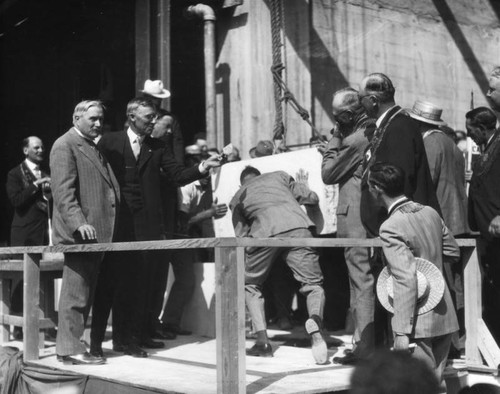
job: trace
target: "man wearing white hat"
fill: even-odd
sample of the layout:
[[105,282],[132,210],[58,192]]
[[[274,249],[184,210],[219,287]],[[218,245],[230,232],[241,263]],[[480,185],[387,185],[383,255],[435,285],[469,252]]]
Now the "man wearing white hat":
[[[456,262],[460,254],[458,245],[439,215],[433,208],[413,202],[404,196],[404,171],[398,167],[387,163],[376,162],[370,169],[368,180],[370,192],[388,211],[389,217],[380,226],[380,237],[389,275],[385,275],[383,270],[380,276],[377,291],[381,303],[392,314],[391,321],[395,350],[409,350],[411,340],[414,344],[414,357],[424,360],[435,372],[440,382],[451,343],[451,334],[459,329],[450,294],[442,275],[444,263]],[[380,283],[385,278],[391,283]],[[428,262],[418,261],[424,259]]]
[[442,110],[431,103],[417,100],[409,112],[410,116],[418,121],[419,129],[422,134],[432,179],[445,224],[455,236],[469,232],[467,221],[467,197],[465,189],[465,162],[464,157],[453,141],[440,130],[439,126],[445,125],[441,118]]

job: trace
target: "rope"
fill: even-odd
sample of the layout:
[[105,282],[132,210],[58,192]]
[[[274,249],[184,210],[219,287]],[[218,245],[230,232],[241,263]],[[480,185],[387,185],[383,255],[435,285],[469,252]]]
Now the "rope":
[[[282,40],[283,17],[282,13],[281,0],[270,0],[271,12],[271,22],[272,44],[272,53],[273,69],[279,65],[280,65],[279,75],[281,79],[281,72],[284,68],[282,65],[282,49],[283,45]],[[274,79],[274,85],[275,118],[273,130],[274,139],[283,139],[285,134],[283,119],[283,115],[280,85]]]
[[284,21],[283,0],[270,0],[271,18],[272,46],[272,56],[273,62],[271,70],[273,76],[274,98],[276,111],[273,132],[273,140],[282,140],[282,145],[285,146],[286,132],[283,121],[283,112],[282,103],[289,104],[310,127],[315,137],[324,140],[324,138],[311,121],[309,112],[303,107],[298,102],[283,80],[282,73],[285,69],[282,60],[282,48],[284,48],[282,40],[282,36]]

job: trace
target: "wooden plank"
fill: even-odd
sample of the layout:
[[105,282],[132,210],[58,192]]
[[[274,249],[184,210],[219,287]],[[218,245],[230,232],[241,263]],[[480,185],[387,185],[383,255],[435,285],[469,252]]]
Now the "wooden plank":
[[[156,38],[157,48],[157,60],[156,58],[158,74],[157,77],[163,82],[165,87],[170,91],[171,83],[171,60],[170,41],[171,37],[170,26],[170,0],[157,0],[157,34]],[[171,100],[162,100],[161,107],[168,110],[170,109]]]
[[[14,271],[23,272],[23,260],[19,260],[15,259],[16,260],[0,260],[0,271]],[[64,260],[40,260],[40,271],[61,271],[64,264]]]
[[[6,315],[0,316],[0,324],[7,324],[22,327],[24,322],[24,316],[10,315]],[[56,326],[53,320],[49,318],[40,318],[39,321],[39,329],[55,328]]]
[[495,340],[489,331],[485,323],[482,319],[479,319],[477,323],[478,327],[478,347],[487,364],[489,367],[498,369],[500,366],[500,350]]
[[135,73],[136,78],[135,83],[137,93],[144,88],[144,82],[148,79],[150,79],[150,69],[151,62],[150,58],[151,48],[151,41],[150,32],[151,24],[150,17],[151,9],[150,0],[136,0],[135,11]]
[[[186,249],[201,248],[224,247],[246,247],[250,246],[257,247],[269,246],[278,247],[303,246],[320,247],[382,247],[381,241],[378,238],[372,239],[332,238],[310,238],[296,239],[292,240],[288,238],[208,238],[152,241],[112,243],[71,245],[16,247],[6,247],[0,248],[0,255],[26,253],[54,253],[77,252],[98,252],[145,250]],[[476,243],[476,239],[458,239],[457,242],[460,247],[474,247]]]
[[[0,316],[4,315],[8,315],[10,313],[11,301],[11,279],[0,279],[1,292],[0,293],[2,298],[0,301]],[[9,323],[1,322],[2,326],[0,328],[1,332],[0,333],[0,343],[4,343],[9,341],[10,333],[10,327]]]
[[32,254],[26,253],[24,256],[24,302],[23,304],[24,308],[23,315],[24,319],[23,326],[24,337],[23,341],[24,355],[24,360],[33,360],[39,358],[38,345],[39,341],[40,311],[39,307],[40,289],[40,271],[39,266],[41,255],[37,254]]
[[246,393],[245,374],[245,340],[244,335],[245,329],[244,280],[244,248],[215,248],[216,272],[216,309],[217,367],[217,392],[228,394]]
[[482,287],[482,283],[481,272],[477,248],[468,248],[463,250],[464,256],[464,301],[466,334],[466,340],[465,353],[467,365],[481,365],[483,364],[479,350],[478,343],[479,334],[478,329],[478,322],[482,317],[482,299],[481,295]]

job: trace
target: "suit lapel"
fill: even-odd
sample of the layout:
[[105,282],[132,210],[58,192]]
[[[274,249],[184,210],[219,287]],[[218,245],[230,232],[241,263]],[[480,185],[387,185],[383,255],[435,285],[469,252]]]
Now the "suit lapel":
[[109,184],[113,186],[113,183],[111,179],[110,172],[111,170],[108,163],[107,168],[102,164],[101,160],[98,155],[96,149],[92,148],[89,143],[85,141],[83,137],[82,137],[72,128],[73,135],[77,143],[78,148],[81,153],[88,158],[91,163],[97,168],[104,178]]
[[152,154],[151,143],[151,138],[147,135],[144,139],[142,144],[138,162],[138,167],[139,173],[145,165],[151,158],[153,153]]

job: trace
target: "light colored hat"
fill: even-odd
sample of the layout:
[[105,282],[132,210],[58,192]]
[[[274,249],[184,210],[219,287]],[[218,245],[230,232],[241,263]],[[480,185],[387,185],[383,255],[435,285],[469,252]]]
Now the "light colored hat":
[[441,119],[441,117],[443,110],[431,103],[417,100],[414,104],[412,109],[408,111],[410,116],[415,119],[422,122],[439,126],[447,124]]
[[194,144],[195,145],[190,145],[185,147],[185,154],[188,155],[200,155],[201,153],[201,149],[198,145]]
[[[440,302],[443,296],[445,287],[445,282],[442,274],[438,267],[427,260],[416,257],[417,280],[417,314],[420,315],[430,311]],[[378,279],[376,289],[378,298],[383,307],[389,312],[394,313],[393,302],[393,278],[386,265],[381,272]]]
[[161,99],[170,97],[171,95],[169,91],[165,89],[164,88],[163,83],[161,80],[157,80],[153,81],[149,79],[145,81],[144,88],[141,92],[148,95]]

